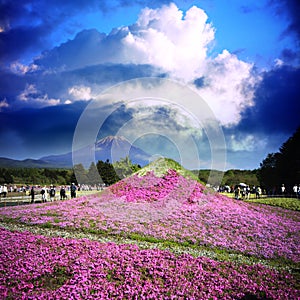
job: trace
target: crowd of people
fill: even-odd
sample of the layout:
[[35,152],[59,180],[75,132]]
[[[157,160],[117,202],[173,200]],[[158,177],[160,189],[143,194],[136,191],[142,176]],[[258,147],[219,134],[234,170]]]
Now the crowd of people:
[[8,186],[8,184],[0,185],[0,197],[4,198],[8,197],[8,193],[22,193],[30,196],[31,201],[29,202],[33,203],[38,200],[43,202],[59,200],[65,200],[69,198],[76,198],[77,194],[77,191],[84,191],[101,190],[104,188],[104,184],[95,186],[87,185],[77,185],[73,182],[71,185],[67,185],[55,186],[56,185],[44,186],[35,185],[31,186],[21,186],[17,187],[16,185],[12,186],[12,185]]
[[261,190],[263,189],[259,186],[255,186],[251,187],[245,184],[240,184],[231,187],[227,185],[223,186],[220,187],[218,191],[221,192],[234,193],[234,198],[238,200],[245,200],[249,199],[251,194],[255,195],[255,199],[259,199],[263,194],[270,197],[294,197],[300,199],[300,184],[295,184],[294,186],[290,186],[287,188],[284,183],[281,186],[272,188],[273,189],[265,190]]
[[[56,188],[54,185],[50,185],[49,189],[45,186],[40,189],[40,191],[42,202],[52,201],[56,200]],[[71,198],[75,198],[76,196],[76,190],[79,188],[73,183],[72,182],[71,186],[60,186],[59,189],[59,199],[62,200],[66,200],[67,196],[66,191],[70,191],[71,197]],[[29,193],[31,197],[31,203],[34,203],[35,199],[35,197],[37,193],[34,186],[32,186]]]
[[258,199],[260,198],[262,194],[262,190],[260,186],[253,186],[252,189],[248,186],[243,186],[237,185],[234,190],[235,198],[235,199],[239,200],[241,199],[243,200],[248,199],[246,200],[250,199],[250,195],[251,193],[254,194],[256,199]]

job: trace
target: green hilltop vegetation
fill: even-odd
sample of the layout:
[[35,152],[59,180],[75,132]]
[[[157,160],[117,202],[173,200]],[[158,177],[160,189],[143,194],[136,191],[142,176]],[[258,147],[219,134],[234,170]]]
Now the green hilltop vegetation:
[[172,169],[176,171],[179,174],[185,177],[187,177],[195,180],[199,180],[198,176],[191,171],[186,169],[179,164],[179,163],[172,159],[168,158],[158,158],[158,159],[152,162],[136,172],[133,174],[139,174],[137,175],[143,176],[147,174],[149,172],[153,171],[154,173],[157,177],[161,177],[166,174],[167,174],[168,170]]

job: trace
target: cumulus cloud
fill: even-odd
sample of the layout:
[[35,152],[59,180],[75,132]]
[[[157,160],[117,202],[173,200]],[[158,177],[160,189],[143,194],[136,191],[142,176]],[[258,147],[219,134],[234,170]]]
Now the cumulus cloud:
[[[184,13],[174,4],[169,4],[156,9],[145,8],[141,12],[137,20],[133,25],[116,28],[108,36],[95,30],[85,30],[81,32],[73,39],[45,53],[35,62],[41,69],[74,72],[79,69],[89,68],[93,65],[132,65],[144,67],[150,66],[171,78],[188,83],[196,82],[195,87],[199,93],[209,104],[222,125],[229,126],[237,124],[241,118],[241,114],[245,108],[253,105],[253,98],[255,87],[261,78],[253,73],[253,65],[238,59],[236,55],[232,54],[225,50],[214,58],[209,55],[209,49],[213,46],[215,29],[208,21],[206,13],[200,8],[193,6]],[[80,98],[79,93],[86,101],[89,93],[77,90],[69,90],[69,94],[78,99]],[[194,104],[195,111],[198,103]]]
[[230,150],[235,152],[240,151],[247,151],[251,152],[252,151],[257,147],[265,146],[265,141],[260,139],[259,137],[256,137],[252,134],[245,135],[241,135],[237,136],[236,134],[233,134],[229,136],[229,146],[228,146]]
[[69,96],[70,95],[72,95],[74,100],[89,100],[93,97],[91,93],[91,88],[86,86],[74,86],[68,89]]
[[48,94],[44,94],[39,91],[38,90],[34,84],[27,84],[26,87],[23,92],[18,95],[18,100],[19,100],[24,103],[31,105],[38,105],[39,107],[46,106],[50,106],[57,105],[61,103],[60,99],[55,99],[48,96]]
[[[146,135],[154,135],[161,136],[172,141],[180,151],[181,159],[185,161],[185,165],[195,165],[200,162],[198,155],[198,148],[194,138],[201,139],[204,132],[211,146],[210,150],[219,166],[224,162],[224,151],[225,145],[223,136],[218,123],[213,113],[206,102],[192,89],[187,86],[169,79],[155,78],[144,78],[130,81],[112,87],[101,94],[88,104],[79,121],[74,136],[74,148],[79,149],[87,145],[93,144],[96,140],[98,134],[110,130],[114,129],[114,134],[124,136],[132,143]],[[117,120],[114,125],[107,128],[107,119]],[[122,109],[127,113],[121,117],[114,114]],[[160,144],[161,150],[164,151],[165,145]]]
[[84,30],[77,35],[74,40],[68,42],[45,53],[34,62],[42,67],[66,70],[79,68],[91,65],[107,63],[122,64],[147,64],[161,69],[168,73],[173,77],[189,81],[202,74],[206,63],[207,53],[209,45],[214,39],[214,29],[211,24],[207,23],[208,18],[205,12],[201,9],[194,6],[187,11],[185,15],[175,4],[171,4],[158,9],[151,9],[147,8],[143,9],[136,23],[131,26],[126,26],[115,29],[108,35],[102,34],[95,30]]
[[12,73],[23,75],[27,73],[36,71],[38,70],[38,66],[34,64],[26,65],[21,63],[17,61],[15,62],[13,62],[10,66],[10,68],[9,68]]
[[246,108],[252,106],[255,89],[260,80],[260,76],[253,73],[253,65],[245,62],[238,59],[236,55],[230,53],[226,50],[225,50],[214,59],[208,61],[204,79],[202,85],[199,89],[199,93],[210,105],[221,124],[225,126],[230,126],[238,124],[241,119],[241,115]]
[[122,40],[125,50],[125,59],[130,62],[137,63],[147,63],[158,67],[170,73],[172,77],[183,79],[189,81],[203,72],[209,44],[214,40],[214,30],[211,24],[207,23],[208,18],[203,10],[194,6],[187,11],[185,15],[178,8],[174,3],[159,9],[151,9],[147,8],[142,11],[136,23],[128,28],[129,32]]

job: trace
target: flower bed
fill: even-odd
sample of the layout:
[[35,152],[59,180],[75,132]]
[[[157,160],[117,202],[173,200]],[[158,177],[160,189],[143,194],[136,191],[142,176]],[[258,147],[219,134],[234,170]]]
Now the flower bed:
[[195,258],[187,254],[177,256],[168,251],[152,249],[141,250],[136,245],[118,245],[111,243],[101,243],[84,239],[66,239],[57,237],[53,238],[37,235],[27,232],[14,232],[0,228],[1,239],[0,246],[0,299],[7,299],[153,299],[249,299],[255,295],[256,299],[298,299],[300,296],[296,280],[288,273],[269,269],[260,265],[237,265],[227,262],[218,262],[208,258],[202,257]]
[[[13,207],[0,208],[0,220],[5,228],[0,229],[0,299],[84,299],[236,299],[296,299],[300,297],[296,274],[300,259],[299,251],[300,213],[276,207],[261,206],[234,200],[218,194],[209,193],[199,182],[184,177],[172,169],[160,176],[148,171],[144,176],[135,175],[119,182],[98,195],[92,195],[64,201]],[[46,237],[46,230],[55,236],[55,228],[74,238]],[[43,235],[20,231],[27,227],[29,229],[39,228]],[[91,235],[103,237],[102,241],[113,240],[118,243],[92,241]],[[158,244],[166,250],[149,249]],[[147,249],[142,249],[124,241],[137,244]],[[258,260],[270,267],[257,264]],[[284,271],[286,267],[291,273]],[[194,257],[186,253],[193,253]]]
[[174,170],[168,170],[166,174],[161,177],[157,177],[154,172],[147,172],[143,177],[136,174],[117,183],[110,187],[111,192],[118,197],[124,197],[127,202],[151,202],[160,201],[162,205],[170,198],[175,198],[180,203],[195,203],[197,200],[202,198],[205,187],[196,181],[188,179],[180,175]]
[[171,170],[163,177],[157,177],[151,172],[144,176],[134,176],[121,181],[107,190],[101,195],[88,196],[66,201],[49,203],[18,207],[0,208],[0,221],[13,220],[24,223],[44,226],[88,230],[108,235],[133,236],[137,234],[141,236],[215,248],[215,247],[267,259],[283,258],[296,262],[300,261],[300,249],[299,245],[300,235],[300,213],[295,211],[288,211],[280,208],[257,205],[234,200],[218,194],[205,193],[204,188],[200,183],[186,178]]

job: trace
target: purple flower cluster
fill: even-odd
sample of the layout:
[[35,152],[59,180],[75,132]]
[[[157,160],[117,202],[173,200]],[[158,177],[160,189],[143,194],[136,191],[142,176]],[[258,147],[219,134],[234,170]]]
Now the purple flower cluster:
[[281,272],[258,265],[235,264],[227,262],[218,262],[208,258],[202,257],[195,258],[186,254],[178,256],[168,251],[156,250],[141,250],[135,245],[118,245],[111,243],[101,243],[84,239],[66,239],[57,237],[53,238],[37,235],[27,232],[13,232],[0,228],[0,299],[7,299],[204,299],[239,299],[254,296],[258,299],[299,299],[300,295],[296,280],[286,272]]
[[0,208],[0,221],[13,219],[22,223],[65,228],[91,230],[109,234],[131,235],[132,233],[154,238],[215,248],[220,248],[266,259],[284,258],[297,263],[300,259],[300,213],[296,211],[290,211],[277,207],[263,206],[239,201],[217,194],[208,193],[201,184],[178,174],[171,169],[164,177],[157,177],[151,172],[144,176],[133,176],[121,181],[108,189],[102,194],[63,201],[25,206]]

